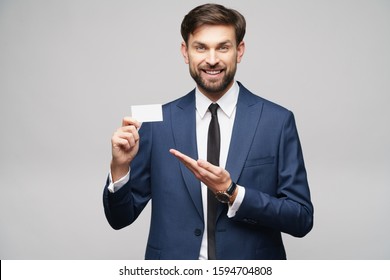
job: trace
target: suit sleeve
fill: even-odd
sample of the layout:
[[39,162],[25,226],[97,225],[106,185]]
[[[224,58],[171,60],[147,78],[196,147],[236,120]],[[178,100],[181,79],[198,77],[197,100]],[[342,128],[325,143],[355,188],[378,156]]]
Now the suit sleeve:
[[112,193],[108,190],[109,180],[107,180],[103,193],[103,202],[105,215],[112,228],[116,229],[120,229],[129,225],[135,221],[146,205],[151,198],[150,175],[150,166],[151,132],[152,130],[150,124],[144,123],[139,131],[140,135],[140,147],[137,155],[131,164],[131,169],[130,178],[128,182],[116,192]]
[[276,168],[277,168],[277,181],[275,193],[273,194],[266,193],[261,191],[261,186],[245,186],[245,196],[243,201],[233,220],[246,223],[252,226],[267,227],[273,228],[297,237],[302,237],[310,231],[313,225],[313,206],[311,202],[310,195],[300,142],[297,131],[293,114],[290,111],[283,124],[279,142]]

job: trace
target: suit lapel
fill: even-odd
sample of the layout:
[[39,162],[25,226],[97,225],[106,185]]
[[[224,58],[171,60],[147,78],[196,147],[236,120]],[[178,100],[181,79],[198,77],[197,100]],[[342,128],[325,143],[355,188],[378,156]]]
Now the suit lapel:
[[262,107],[263,103],[240,84],[240,92],[237,104],[235,120],[227,159],[226,168],[229,172],[233,181],[236,182],[238,180],[244,165],[252,143],[262,111]]
[[[176,149],[194,159],[198,159],[196,135],[195,91],[192,91],[181,99],[177,104],[171,107],[171,112],[172,128]],[[186,186],[190,195],[199,214],[203,218],[203,211],[200,182],[196,178],[184,165],[180,163],[180,167]]]
[[253,140],[260,118],[262,112],[263,104],[259,99],[240,84],[240,91],[237,103],[236,114],[233,128],[229,150],[226,165],[226,170],[230,173],[231,179],[235,182],[237,182],[241,173],[252,144]]

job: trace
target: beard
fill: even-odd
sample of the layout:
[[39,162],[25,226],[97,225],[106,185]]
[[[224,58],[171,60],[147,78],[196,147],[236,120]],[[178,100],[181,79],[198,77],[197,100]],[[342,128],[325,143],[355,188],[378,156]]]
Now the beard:
[[226,92],[228,88],[231,84],[234,78],[236,71],[236,65],[234,68],[229,71],[224,70],[224,74],[222,78],[216,79],[207,79],[203,78],[201,74],[203,70],[199,70],[199,72],[197,72],[193,69],[190,66],[190,74],[200,89],[204,91],[204,92],[208,94],[217,96],[222,94]]

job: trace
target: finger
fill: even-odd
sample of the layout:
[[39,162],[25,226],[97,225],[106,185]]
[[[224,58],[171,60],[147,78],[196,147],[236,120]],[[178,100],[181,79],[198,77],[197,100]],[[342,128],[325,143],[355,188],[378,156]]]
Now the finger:
[[188,167],[190,167],[193,169],[198,167],[198,165],[194,159],[182,153],[177,150],[173,149],[170,149],[169,152],[175,156],[177,158],[185,165]]
[[200,159],[197,162],[198,166],[217,176],[221,176],[223,172],[224,169],[223,169],[220,167],[212,164],[207,161]]
[[197,161],[186,155],[174,149],[170,149],[170,153],[174,155],[177,158],[188,168],[196,175],[195,173],[199,173],[199,169],[200,169],[197,163]]
[[[174,149],[171,149],[170,152],[178,158],[195,176],[198,179],[204,183],[208,186],[212,186],[216,184],[214,183],[219,180],[219,177],[217,176],[213,173],[199,165],[197,161],[186,155]],[[203,160],[200,160],[200,161],[208,164],[215,168],[220,168],[214,166],[207,162]]]
[[[117,144],[117,145],[126,148],[124,149],[129,149],[135,146],[137,142],[137,140],[133,134],[131,133],[121,131],[117,131],[114,135],[112,141],[113,141],[113,145]],[[124,142],[126,141],[127,143]]]
[[120,133],[118,132],[128,133],[132,134],[135,140],[138,141],[139,139],[139,134],[137,128],[135,126],[131,125],[132,126],[125,126],[118,129],[117,132]]
[[124,117],[122,121],[122,126],[129,126],[133,125],[134,126],[138,129],[140,128],[141,124],[140,122],[139,122],[135,119],[131,117]]
[[184,154],[179,151],[174,149],[170,149],[171,154],[175,155],[177,158],[186,162],[196,163],[196,161],[190,157]]
[[113,137],[112,140],[112,144],[113,148],[118,147],[121,149],[125,150],[129,150],[131,148],[130,144],[128,140],[120,137]]
[[135,134],[124,132],[120,133],[118,133],[118,137],[125,139],[129,142],[130,146],[133,147],[136,143],[137,141],[134,135]]

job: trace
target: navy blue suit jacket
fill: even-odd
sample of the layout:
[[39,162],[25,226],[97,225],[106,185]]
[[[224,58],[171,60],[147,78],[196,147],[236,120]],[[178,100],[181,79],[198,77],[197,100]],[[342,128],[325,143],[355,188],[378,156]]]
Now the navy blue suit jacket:
[[[311,230],[313,223],[313,212],[301,148],[293,115],[290,111],[253,94],[240,84],[240,88],[235,119],[226,167],[233,181],[244,187],[246,191],[244,199],[234,218],[227,218],[227,205],[220,204],[216,228],[216,254],[218,259],[285,259],[286,255],[282,240],[281,231],[301,238]],[[200,183],[190,171],[169,152],[169,148],[174,148],[197,160],[195,94],[195,90],[185,96],[163,106],[163,122],[143,123],[140,132],[140,147],[139,152],[131,165],[131,174],[129,182],[114,194],[109,192],[106,185],[103,197],[105,213],[109,223],[114,229],[120,229],[132,223],[139,215],[151,198],[152,212],[150,229],[145,259],[198,259],[202,237],[205,228]]]

